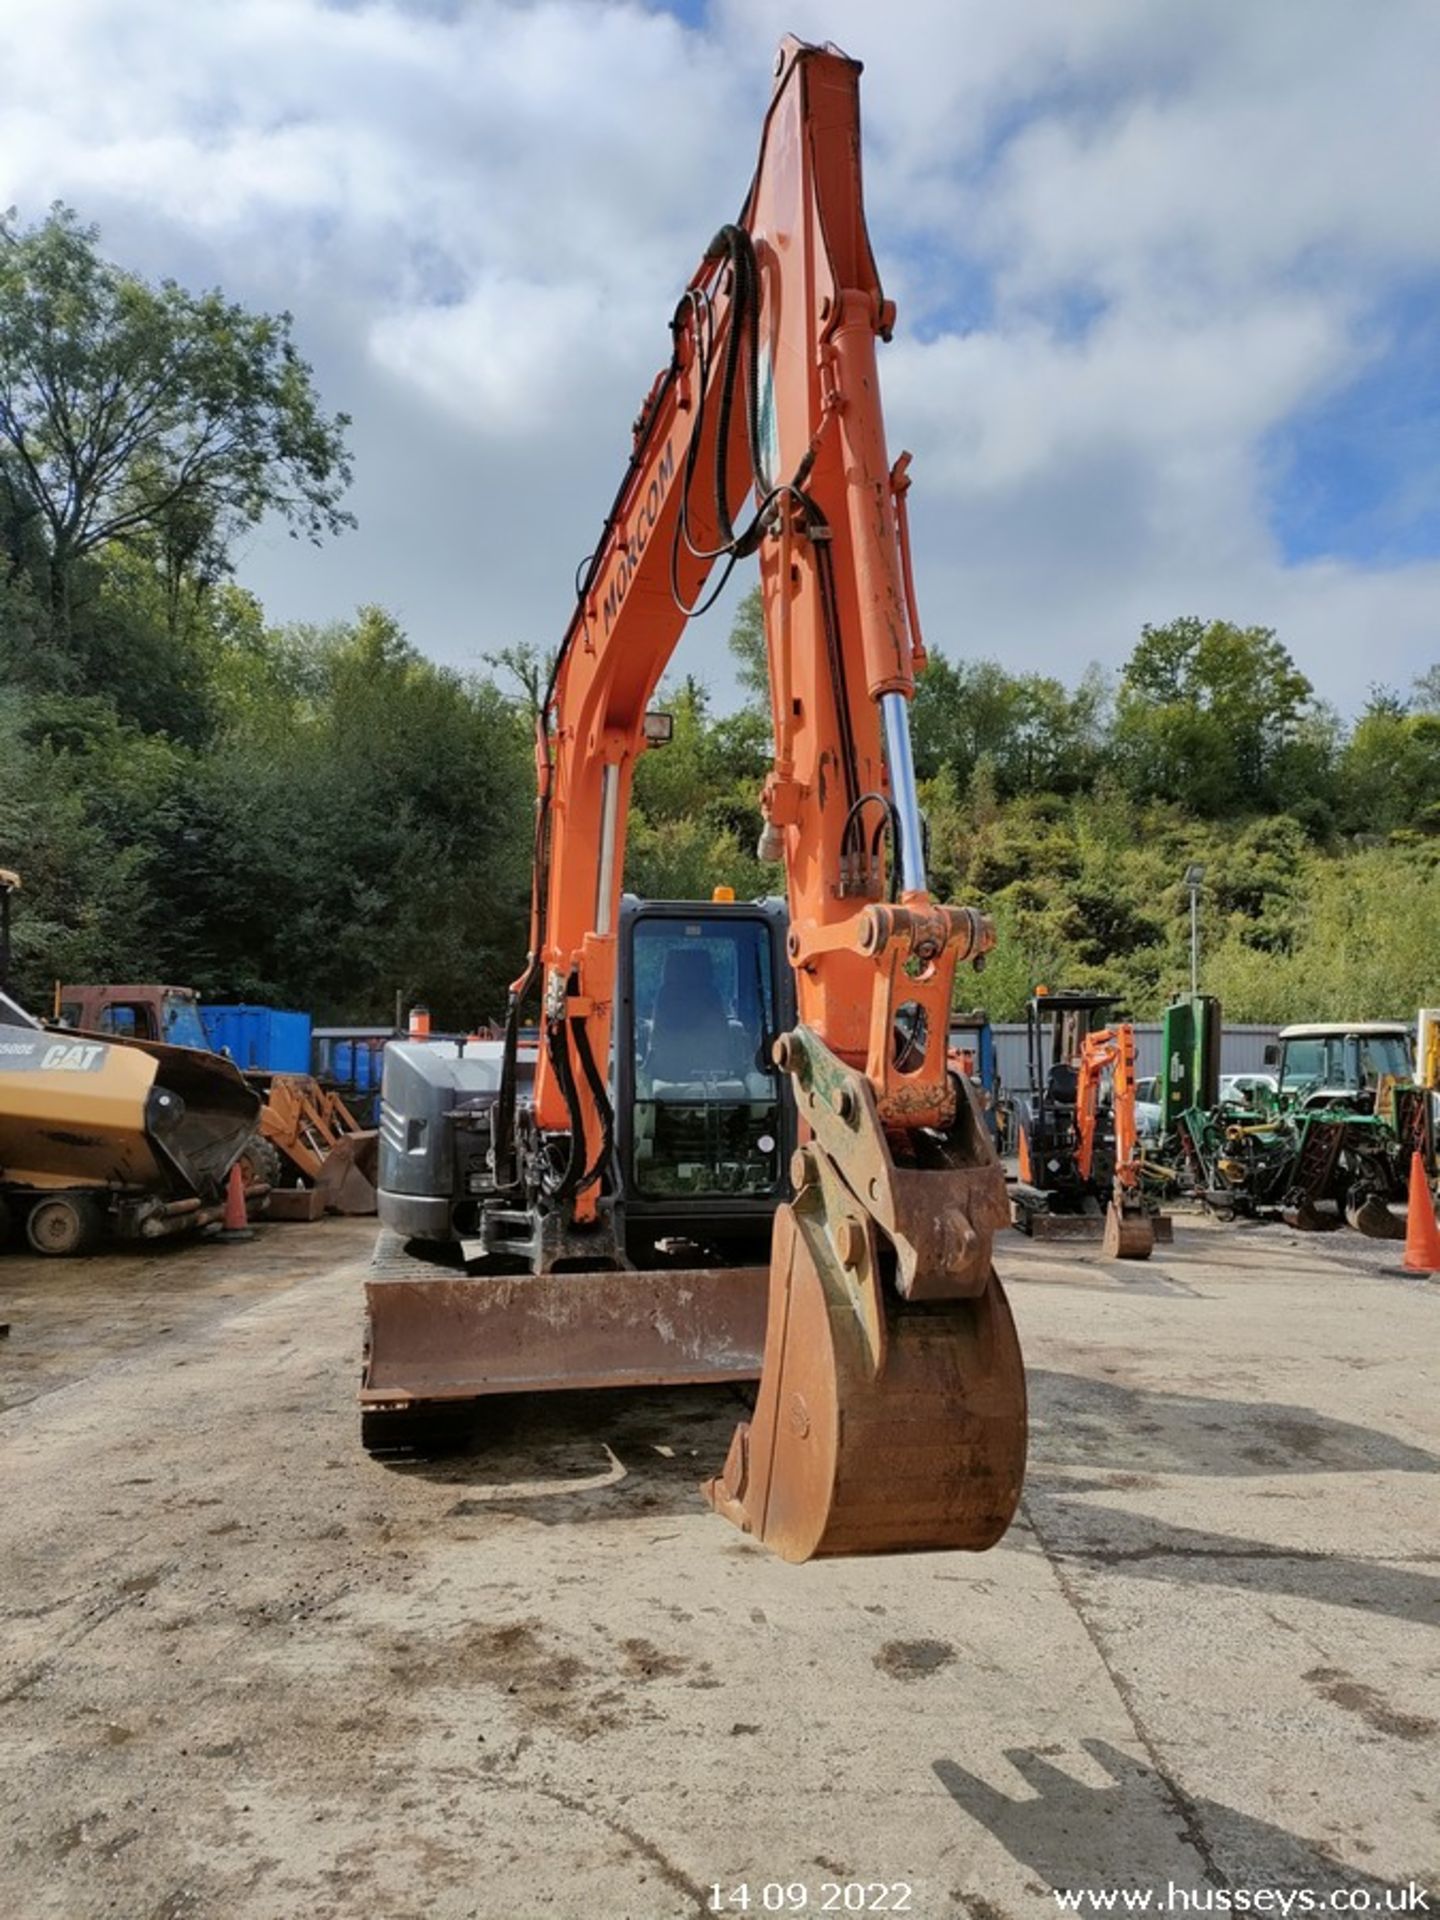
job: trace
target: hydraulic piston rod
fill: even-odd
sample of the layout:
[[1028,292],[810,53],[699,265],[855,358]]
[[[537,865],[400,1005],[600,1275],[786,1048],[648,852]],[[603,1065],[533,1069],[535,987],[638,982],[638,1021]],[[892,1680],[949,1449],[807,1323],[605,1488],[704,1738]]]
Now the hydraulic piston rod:
[[908,701],[902,693],[886,693],[881,699],[886,755],[893,803],[899,820],[900,836],[899,855],[902,893],[924,892],[927,887],[924,846],[909,727]]

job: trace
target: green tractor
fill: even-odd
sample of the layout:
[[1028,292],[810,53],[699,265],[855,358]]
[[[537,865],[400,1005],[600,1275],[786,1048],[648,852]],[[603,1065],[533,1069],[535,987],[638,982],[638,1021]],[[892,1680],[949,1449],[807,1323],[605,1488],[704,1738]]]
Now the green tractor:
[[1428,1171],[1435,1165],[1430,1099],[1414,1082],[1409,1030],[1398,1022],[1314,1023],[1286,1027],[1264,1055],[1276,1085],[1254,1084],[1243,1099],[1222,1099],[1218,1067],[1221,1010],[1213,997],[1195,996],[1167,1009],[1161,1086],[1162,1122],[1179,1158],[1181,1181],[1222,1218],[1278,1216],[1299,1231],[1329,1231],[1347,1225],[1372,1238],[1402,1238],[1409,1157],[1418,1150]]

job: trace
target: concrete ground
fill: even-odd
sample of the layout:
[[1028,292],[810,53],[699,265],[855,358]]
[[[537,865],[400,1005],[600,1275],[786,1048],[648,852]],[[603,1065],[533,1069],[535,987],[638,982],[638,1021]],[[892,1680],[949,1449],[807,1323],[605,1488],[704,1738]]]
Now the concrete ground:
[[341,1918],[655,1920],[721,1910],[860,1911],[1010,1920],[1059,1912],[1052,1890],[1178,1887],[1218,1911],[1217,1891],[1302,1888],[1381,1906],[1389,1886],[1440,1884],[1440,1394],[1440,1283],[1400,1278],[1397,1250],[1187,1221],[1147,1266],[1106,1266],[1095,1251],[1005,1239],[1000,1252],[1031,1369],[1034,1433],[1024,1515],[997,1551],[791,1567],[773,1561],[702,1508],[694,1484],[721,1461],[740,1401],[726,1389],[550,1399],[497,1409],[464,1458],[403,1468],[370,1463],[358,1449],[354,1405],[362,1278],[373,1222],[266,1229],[250,1246],[179,1247],[70,1265],[0,1257],[0,1441],[7,1467],[0,1531],[0,1911],[19,1920]]

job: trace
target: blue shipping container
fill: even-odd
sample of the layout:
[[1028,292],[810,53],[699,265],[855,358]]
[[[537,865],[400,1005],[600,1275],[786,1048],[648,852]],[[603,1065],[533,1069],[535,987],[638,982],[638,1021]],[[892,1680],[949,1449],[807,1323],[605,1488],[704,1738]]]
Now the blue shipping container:
[[312,1069],[321,1079],[336,1086],[347,1096],[379,1090],[382,1076],[384,1048],[388,1040],[395,1036],[385,1029],[372,1032],[323,1029],[314,1032],[312,1039]]
[[213,1050],[228,1053],[238,1068],[302,1074],[310,1072],[311,1019],[308,1014],[242,1004],[232,1006],[204,1005],[200,1012]]

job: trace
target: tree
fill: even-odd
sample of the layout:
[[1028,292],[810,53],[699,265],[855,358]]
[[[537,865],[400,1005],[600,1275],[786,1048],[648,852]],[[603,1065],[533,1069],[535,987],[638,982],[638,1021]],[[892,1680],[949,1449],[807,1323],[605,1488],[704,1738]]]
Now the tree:
[[1440,714],[1423,710],[1409,713],[1403,703],[1383,697],[1373,695],[1347,742],[1340,765],[1345,824],[1354,830],[1373,834],[1415,829],[1430,834],[1440,828]]
[[487,679],[469,680],[422,657],[383,609],[363,608],[352,623],[273,636],[259,661],[242,617],[224,683],[242,689],[253,675],[261,697],[233,699],[213,750],[195,759],[184,811],[173,834],[156,836],[153,871],[176,886],[166,944],[171,965],[203,989],[310,1008],[323,1018],[386,1019],[396,990],[430,1005],[439,1023],[457,1026],[498,1010],[524,947],[532,793],[528,744],[514,708]]
[[1272,629],[1185,617],[1161,627],[1145,626],[1122,676],[1113,735],[1117,754],[1137,795],[1179,799],[1209,817],[1273,807],[1277,801],[1276,776],[1312,707],[1312,688]]
[[768,650],[765,631],[762,590],[758,584],[745,594],[737,606],[728,640],[729,649],[736,662],[737,678],[742,689],[752,703],[768,715],[770,706]]
[[555,663],[556,649],[542,651],[534,642],[524,641],[502,647],[483,656],[487,665],[495,670],[509,675],[519,689],[527,719],[533,724],[539,717]]
[[71,589],[84,557],[116,542],[140,546],[157,562],[176,623],[185,582],[209,582],[226,572],[235,537],[271,512],[314,542],[355,523],[339,504],[352,473],[344,440],[348,416],[325,417],[318,405],[310,369],[291,344],[291,316],[254,316],[213,290],[196,296],[168,279],[156,287],[100,257],[97,231],[58,202],[44,221],[25,229],[12,211],[0,219],[0,521],[41,546],[50,606],[62,637],[69,632]]

